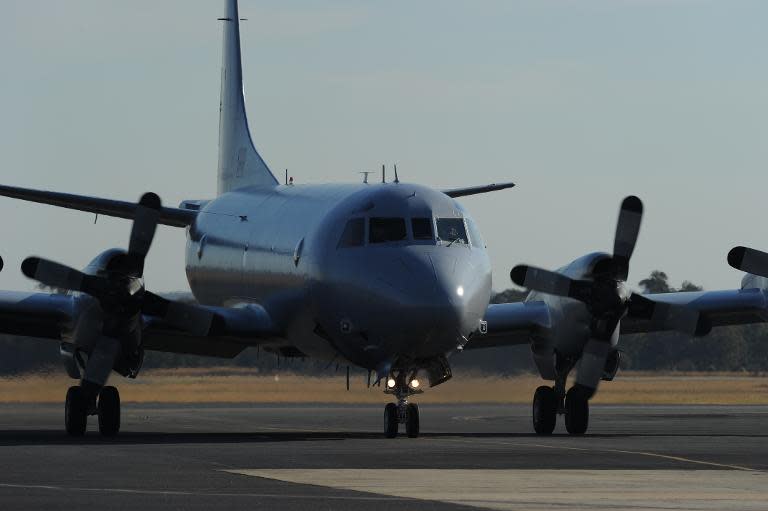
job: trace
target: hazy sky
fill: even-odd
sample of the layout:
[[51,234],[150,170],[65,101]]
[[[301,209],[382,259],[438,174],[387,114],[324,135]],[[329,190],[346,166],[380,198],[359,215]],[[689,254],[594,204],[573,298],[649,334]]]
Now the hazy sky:
[[[508,270],[521,261],[554,268],[590,251],[611,249],[618,205],[626,194],[638,194],[646,204],[646,218],[630,277],[633,284],[656,268],[667,270],[675,284],[686,278],[711,288],[737,287],[741,275],[727,266],[724,255],[736,243],[768,249],[763,227],[768,149],[767,1],[720,0],[334,1],[241,1],[243,49],[248,111],[256,144],[277,175],[287,166],[298,183],[356,181],[360,170],[376,170],[382,162],[398,162],[401,179],[445,188],[512,179],[517,189],[463,200],[481,226],[494,262],[494,289],[508,287]],[[220,52],[222,2],[213,0],[113,1],[93,0],[3,0],[0,25],[0,183],[135,200],[146,190],[156,191],[170,206],[185,198],[211,198],[215,192]],[[0,288],[32,289],[18,269],[23,257],[34,253],[80,267],[106,247],[126,246],[130,222],[87,214],[0,198],[0,251],[7,265],[0,275]],[[149,288],[161,291],[186,289],[183,229],[160,228],[145,271]]]

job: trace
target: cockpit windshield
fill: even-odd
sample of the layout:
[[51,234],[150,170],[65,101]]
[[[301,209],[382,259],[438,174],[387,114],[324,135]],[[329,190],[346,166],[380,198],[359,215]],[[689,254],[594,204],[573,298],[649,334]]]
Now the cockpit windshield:
[[[367,244],[380,244],[398,242],[406,242],[410,244],[434,244],[436,238],[439,243],[446,245],[458,244],[463,245],[470,245],[470,239],[467,232],[467,225],[464,218],[440,218],[434,219],[426,216],[409,218],[389,217],[351,218],[346,223],[336,248],[360,247],[366,245],[366,222],[368,227],[367,238]],[[482,247],[482,241],[472,230],[472,243]]]
[[355,247],[364,245],[365,231],[365,218],[353,218],[348,221],[343,232],[340,240],[338,244],[338,248]]
[[437,235],[439,240],[453,244],[457,243],[462,244],[468,244],[468,238],[466,232],[464,221],[462,218],[439,218],[436,220],[437,230]]
[[371,217],[369,225],[369,243],[381,243],[405,240],[407,237],[405,218],[391,218]]
[[429,240],[433,240],[433,233],[432,218],[411,218],[412,225],[413,239],[418,241]]

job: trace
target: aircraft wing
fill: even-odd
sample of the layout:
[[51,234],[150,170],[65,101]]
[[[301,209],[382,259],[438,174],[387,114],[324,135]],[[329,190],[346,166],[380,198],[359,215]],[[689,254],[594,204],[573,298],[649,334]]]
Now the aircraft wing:
[[[138,205],[135,203],[109,199],[55,192],[0,185],[0,195],[23,200],[110,216],[129,219],[133,219]],[[160,224],[177,227],[185,227],[192,224],[197,215],[197,211],[177,208],[161,207],[158,221]]]
[[[687,306],[701,313],[712,327],[768,322],[768,292],[760,289],[736,290],[701,292],[689,292],[642,295],[648,299],[658,303]],[[517,303],[494,304],[489,305],[484,318],[487,324],[487,333],[483,335],[475,335],[464,349],[475,349],[528,344],[535,333],[544,334],[551,326],[551,318],[548,306],[543,302],[515,302]],[[630,314],[621,321],[621,335],[628,335],[663,331],[672,329],[669,325],[644,318],[634,317]]]
[[[768,322],[768,293],[760,289],[735,290],[702,292],[688,292],[642,295],[655,302],[686,306],[696,310],[705,316],[713,327]],[[622,334],[644,333],[665,330],[656,323],[644,319],[634,318],[630,315],[622,320]]]
[[193,334],[172,325],[161,319],[144,315],[145,325],[142,345],[146,350],[228,358],[233,358],[247,347],[259,345],[269,340],[279,340],[281,334],[264,308],[254,304],[233,308],[225,307],[191,306],[214,315],[214,320],[208,332]]
[[[249,305],[238,308],[210,307],[184,304],[180,307],[194,315],[195,310],[214,317],[208,329],[194,333],[179,328],[161,318],[150,315],[143,315],[142,345],[147,350],[228,358],[232,358],[249,346],[254,346],[265,342],[269,339],[279,340],[280,334],[266,311],[258,305]],[[72,342],[70,335],[74,330],[88,299],[78,294],[22,293],[0,291],[0,333],[25,337],[50,339],[62,342]]]
[[475,349],[514,345],[529,344],[532,334],[549,329],[551,323],[549,307],[543,302],[523,302],[496,304],[489,305],[484,318],[487,325],[487,334],[474,336],[464,349]]

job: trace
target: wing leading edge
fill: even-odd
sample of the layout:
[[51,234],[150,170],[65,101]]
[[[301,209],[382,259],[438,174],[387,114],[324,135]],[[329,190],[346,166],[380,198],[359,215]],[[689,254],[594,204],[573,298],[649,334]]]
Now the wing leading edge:
[[543,332],[549,329],[551,325],[550,312],[548,306],[543,302],[536,301],[534,302],[523,302],[496,304],[489,305],[484,318],[487,326],[487,333],[480,335],[473,336],[464,349],[475,349],[528,344],[533,334]]
[[[760,289],[735,290],[700,292],[689,292],[643,295],[646,299],[659,303],[687,306],[704,315],[713,327],[751,324],[768,322],[768,291]],[[525,344],[529,343],[533,334],[545,334],[552,327],[550,310],[546,303],[537,301],[500,304],[491,304],[486,311],[487,334],[474,336],[464,349],[474,349]],[[662,323],[629,315],[621,321],[621,335],[628,335],[672,330]]]
[[[137,208],[137,203],[87,196],[57,192],[47,191],[0,185],[0,196],[4,196],[34,202],[110,216],[128,219],[134,219]],[[196,217],[197,211],[175,208],[164,207],[160,208],[159,224],[182,228],[192,224]]]

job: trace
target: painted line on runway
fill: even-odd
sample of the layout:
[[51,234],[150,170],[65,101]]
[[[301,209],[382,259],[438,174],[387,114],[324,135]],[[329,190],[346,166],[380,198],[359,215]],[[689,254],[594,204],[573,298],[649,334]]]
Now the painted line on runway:
[[473,440],[455,439],[447,438],[447,440],[459,443],[463,443],[476,445],[480,443],[503,446],[528,447],[536,447],[548,449],[577,451],[584,452],[598,452],[618,454],[625,454],[657,458],[680,462],[741,471],[750,472],[764,472],[763,470],[744,466],[725,464],[683,457],[643,451],[633,451],[616,449],[561,446],[531,443],[492,442],[485,440]]
[[0,483],[0,489],[13,489],[42,490],[66,492],[82,492],[128,494],[167,496],[217,497],[242,497],[255,498],[317,500],[315,499],[346,501],[359,501],[410,502],[414,499],[382,495],[363,496],[313,495],[281,493],[244,493],[222,492],[196,492],[181,490],[152,490],[117,488],[98,488],[70,487],[50,485],[37,485]]

